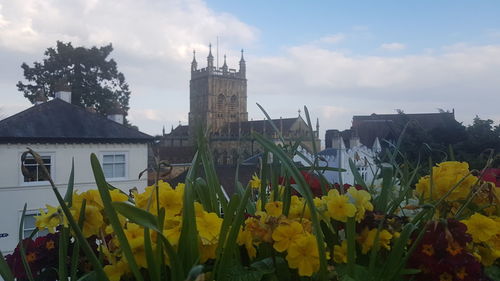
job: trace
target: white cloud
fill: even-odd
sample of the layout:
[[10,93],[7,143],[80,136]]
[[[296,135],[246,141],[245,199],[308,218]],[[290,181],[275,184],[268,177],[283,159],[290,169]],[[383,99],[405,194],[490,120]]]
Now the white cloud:
[[401,43],[393,42],[395,43],[387,43],[381,44],[380,48],[385,50],[392,51],[397,51],[402,50],[406,48],[406,45]]
[[[255,56],[251,48],[258,46],[259,31],[230,14],[213,11],[201,0],[140,1],[130,0],[87,1],[37,0],[12,1],[0,0],[0,98],[5,101],[1,113],[14,113],[13,109],[27,107],[26,101],[14,86],[22,77],[20,66],[22,62],[40,61],[46,48],[55,45],[56,40],[70,41],[77,45],[91,46],[112,43],[115,49],[111,56],[117,61],[119,70],[124,73],[132,91],[129,116],[132,122],[149,134],[159,134],[163,125],[169,128],[181,121],[185,124],[189,110],[189,70],[192,48],[196,49],[199,67],[204,67],[209,42],[220,36],[220,54],[228,52],[228,67],[236,67],[240,47],[246,48],[249,106],[250,118],[261,119],[262,115],[256,107],[255,102],[261,103],[273,117],[296,116],[298,108],[308,104],[312,116],[319,116],[322,129],[349,127],[352,114],[391,113],[398,107],[409,113],[435,111],[436,108],[455,109],[459,120],[469,120],[478,113],[487,118],[498,116],[496,105],[500,104],[500,83],[497,78],[500,67],[500,45],[473,46],[460,44],[445,47],[431,46],[427,50],[409,55],[394,53],[391,57],[359,54],[330,49],[328,44],[337,44],[349,37],[372,36],[367,27],[353,27],[353,34],[336,33],[313,40],[310,44],[286,47],[279,56]],[[379,48],[395,50],[404,48],[403,43],[385,43]]]
[[323,43],[332,44],[336,44],[344,40],[345,39],[345,35],[341,33],[336,33],[338,34],[328,35],[323,37],[318,40],[318,42]]
[[494,104],[500,104],[500,82],[497,77],[500,66],[500,45],[470,46],[459,44],[450,47],[443,47],[432,52],[426,52],[410,55],[390,56],[366,56],[347,54],[311,45],[290,47],[280,56],[255,58],[253,64],[247,67],[251,81],[259,81],[251,84],[252,90],[268,100],[260,100],[261,104],[276,104],[280,102],[274,95],[286,96],[286,104],[293,104],[292,101],[316,105],[316,109],[323,115],[322,128],[344,128],[350,126],[349,121],[353,114],[394,113],[394,109],[400,108],[409,113],[428,112],[435,112],[436,108],[455,109],[458,120],[465,121],[470,120],[478,113],[493,117],[497,115],[497,110]]
[[182,1],[178,0],[164,1],[140,1],[128,0],[94,1],[79,0],[75,1],[51,0],[43,1],[27,0],[22,2],[14,1],[6,1],[0,7],[0,45],[7,49],[38,53],[48,46],[53,46],[56,40],[71,41],[76,44],[93,45],[101,45],[111,42],[125,51],[136,56],[144,56],[157,58],[166,57],[184,59],[189,56],[193,48],[207,50],[207,43],[218,35],[223,37],[228,44],[234,44],[249,45],[256,39],[257,33],[256,29],[240,21],[232,15],[224,13],[217,13],[207,7],[203,1],[199,0]]
[[193,49],[197,49],[197,57],[200,68],[204,66],[210,40],[214,43],[217,36],[221,38],[219,48],[222,52],[234,49],[234,54],[228,56],[228,64],[232,67],[238,66],[235,57],[241,48],[250,48],[258,38],[259,31],[230,14],[217,12],[211,9],[201,0],[138,1],[134,0],[121,0],[93,1],[81,0],[70,1],[60,0],[30,0],[16,1],[0,0],[0,74],[0,97],[5,100],[22,97],[22,93],[16,91],[15,83],[23,78],[20,66],[22,62],[41,61],[46,48],[54,46],[57,40],[72,42],[74,46],[80,45],[89,46],[113,43],[114,51],[111,55],[117,62],[119,71],[123,72],[132,91],[130,103],[131,109],[130,116],[143,128],[151,129],[149,122],[159,122],[153,113],[149,109],[166,112],[161,118],[167,116],[164,122],[177,122],[184,119],[167,114],[179,110],[187,117],[189,90],[189,67]]

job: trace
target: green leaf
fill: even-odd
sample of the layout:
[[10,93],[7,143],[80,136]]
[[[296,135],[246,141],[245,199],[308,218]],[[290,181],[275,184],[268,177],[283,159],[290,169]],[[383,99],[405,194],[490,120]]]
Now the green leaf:
[[496,265],[492,265],[492,266],[487,267],[486,266],[484,271],[487,276],[493,280],[500,280],[500,267]]
[[109,191],[108,184],[106,183],[102,168],[96,155],[93,152],[91,155],[91,164],[94,175],[96,182],[104,207],[104,211],[115,233],[120,245],[122,252],[128,263],[133,274],[137,281],[142,281],[143,278],[133,254],[129,243],[125,235],[124,231],[118,218],[118,216],[113,207]]
[[19,233],[18,237],[19,241],[18,247],[19,247],[22,263],[26,273],[29,280],[32,281],[34,280],[32,273],[26,258],[26,252],[24,247],[23,238],[23,231],[25,215],[26,213],[27,203],[25,203],[24,206],[22,213],[21,220],[19,227]]
[[347,265],[348,275],[352,277],[356,276],[355,275],[356,255],[356,244],[355,240],[356,234],[355,230],[356,224],[355,220],[353,217],[349,217],[347,221],[346,226],[347,248]]
[[389,197],[392,191],[393,187],[393,171],[392,167],[387,166],[383,166],[382,169],[382,178],[383,178],[381,191],[379,196],[376,199],[374,203],[375,203],[374,209],[384,214],[385,214],[388,208]]
[[59,248],[58,267],[59,265],[58,272],[59,280],[67,280],[67,263],[66,265],[67,257],[68,249],[67,249],[69,242],[69,229],[65,227],[62,227],[62,228],[59,239]]
[[147,263],[147,267],[150,275],[151,280],[153,280],[160,281],[161,277],[160,276],[160,271],[161,271],[158,264],[155,259],[153,251],[152,245],[149,228],[145,227],[144,230],[144,244]]
[[77,281],[96,281],[98,280],[96,274],[96,272],[94,271],[90,271],[92,272],[89,272],[80,277]]
[[5,281],[14,281],[14,277],[3,255],[1,251],[0,252],[0,275],[4,280]]
[[188,270],[198,263],[199,259],[198,238],[194,205],[194,189],[196,169],[200,161],[200,157],[198,153],[196,153],[191,166],[186,176],[186,179],[183,198],[183,207],[182,226],[179,239],[178,254],[184,270],[183,275],[187,277]]
[[[220,253],[220,257],[216,261],[214,272],[215,278],[217,281],[232,280],[234,279],[228,279],[228,271],[233,263],[238,249],[238,246],[236,242],[239,231],[244,219],[244,214],[246,202],[249,198],[250,194],[250,186],[247,186],[243,197],[239,203],[236,211],[234,214],[234,218],[230,229],[226,239],[224,240],[219,239],[219,245],[218,247],[222,249]],[[234,194],[233,198],[237,200],[238,196]]]
[[[239,281],[257,281],[262,280],[263,276],[269,274],[273,273],[275,270],[273,260],[271,257],[261,260],[257,261],[251,264],[250,267],[244,267],[237,263],[233,263],[226,272],[224,276],[224,280]],[[286,263],[283,259],[279,257],[276,257],[277,263]]]
[[209,212],[214,212],[220,216],[220,207],[224,213],[228,203],[223,191],[215,170],[214,162],[211,155],[207,138],[200,131],[198,134],[198,152],[202,162],[209,190],[211,191],[209,193],[211,200],[210,208],[206,210]]
[[66,193],[64,199],[65,202],[68,202],[68,206],[71,207],[72,205],[72,199],[74,187],[74,159],[72,159],[72,163],[71,170],[68,182]]
[[148,228],[152,229],[158,232],[161,232],[157,225],[157,221],[154,215],[142,209],[125,202],[111,202],[111,206],[118,212],[127,218],[132,222],[142,226]]
[[[250,265],[250,267],[255,269],[263,273],[264,274],[269,274],[274,272],[275,271],[275,267],[274,262],[272,257],[269,257],[255,262]],[[276,257],[275,260],[277,264],[282,263],[280,264],[284,264],[286,263],[284,259],[280,257]]]

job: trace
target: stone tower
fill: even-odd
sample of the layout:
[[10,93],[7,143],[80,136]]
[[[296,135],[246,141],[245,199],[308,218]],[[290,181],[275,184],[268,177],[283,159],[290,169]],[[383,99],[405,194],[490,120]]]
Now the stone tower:
[[192,141],[195,136],[198,126],[201,125],[204,129],[209,128],[211,136],[220,136],[233,134],[237,132],[224,132],[223,127],[228,128],[227,124],[231,122],[243,122],[248,121],[247,104],[247,91],[246,64],[243,55],[243,49],[241,52],[241,58],[239,64],[239,70],[228,68],[225,55],[223,66],[219,68],[214,66],[214,58],[211,52],[211,45],[209,45],[209,54],[207,58],[207,67],[199,69],[194,53],[191,68],[190,95],[189,130],[189,137]]

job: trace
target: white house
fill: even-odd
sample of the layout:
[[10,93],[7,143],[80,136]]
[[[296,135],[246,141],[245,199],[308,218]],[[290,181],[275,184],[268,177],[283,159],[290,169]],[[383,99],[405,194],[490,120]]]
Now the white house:
[[352,136],[349,142],[349,148],[347,148],[340,134],[333,137],[331,146],[318,153],[322,160],[318,162],[320,166],[324,166],[345,169],[346,171],[341,173],[334,171],[325,171],[324,174],[327,180],[332,183],[340,183],[355,184],[354,175],[349,164],[351,159],[363,179],[367,184],[371,184],[380,172],[375,162],[378,155],[381,151],[381,146],[378,138],[376,138],[371,148],[362,144],[357,136]]
[[[41,172],[40,166],[31,157],[21,161],[21,154],[29,147],[40,154],[61,194],[65,194],[71,168],[72,159],[74,159],[75,175],[75,189],[81,191],[96,187],[90,163],[90,154],[94,153],[98,156],[107,179],[112,185],[128,193],[129,189],[136,187],[140,190],[147,186],[146,176],[138,180],[139,173],[147,167],[148,144],[153,137],[123,125],[123,115],[117,114],[106,117],[69,103],[71,99],[71,92],[64,90],[56,93],[56,98],[50,101],[38,104],[26,110],[0,121],[0,250],[5,254],[12,252],[18,242],[19,228],[23,206],[27,203],[27,215],[23,228],[23,236],[28,235],[34,228],[34,215],[38,213],[40,208],[45,208],[45,204],[59,205],[48,182]],[[22,165],[29,171],[29,175],[24,175],[21,171]]]

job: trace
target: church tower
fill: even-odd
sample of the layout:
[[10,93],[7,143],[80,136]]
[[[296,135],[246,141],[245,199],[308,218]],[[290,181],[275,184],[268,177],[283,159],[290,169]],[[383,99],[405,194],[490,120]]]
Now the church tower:
[[241,58],[239,64],[239,70],[228,68],[226,60],[226,56],[224,56],[224,63],[222,67],[214,66],[214,58],[211,51],[211,45],[209,45],[209,54],[207,58],[207,67],[198,70],[194,52],[191,67],[190,94],[189,129],[189,137],[192,141],[196,134],[197,127],[200,125],[205,129],[209,127],[211,136],[218,136],[230,134],[226,129],[228,123],[237,122],[244,122],[248,121],[247,103],[247,91],[246,64],[243,55],[243,49],[241,52]]

